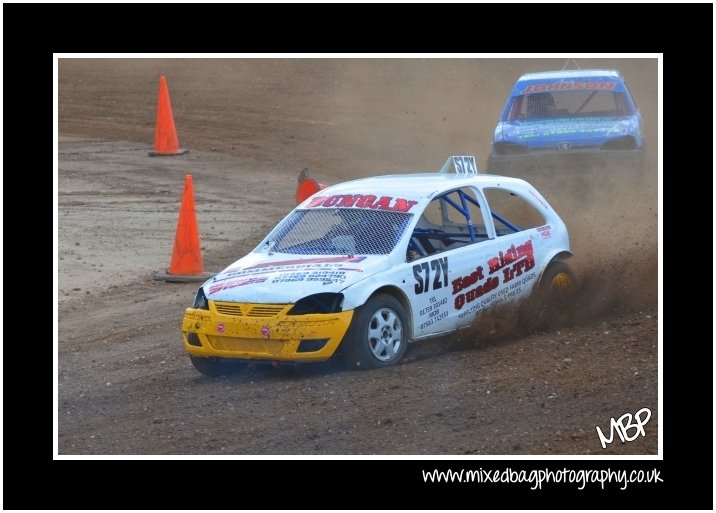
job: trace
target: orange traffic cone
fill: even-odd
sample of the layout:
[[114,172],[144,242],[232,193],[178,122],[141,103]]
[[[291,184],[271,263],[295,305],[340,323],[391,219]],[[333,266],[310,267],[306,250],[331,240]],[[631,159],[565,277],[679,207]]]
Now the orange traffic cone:
[[203,267],[193,191],[192,175],[185,175],[185,185],[178,220],[174,247],[170,266],[166,273],[154,273],[154,279],[175,282],[187,282],[204,281],[215,273],[203,273]]
[[299,174],[298,179],[299,183],[296,192],[296,200],[297,204],[300,204],[315,193],[327,187],[327,185],[319,183],[308,176],[308,169],[304,167],[304,170]]
[[181,150],[179,146],[167,84],[165,76],[160,76],[155,136],[154,151],[149,153],[150,156],[168,156],[181,155],[189,152],[187,150]]

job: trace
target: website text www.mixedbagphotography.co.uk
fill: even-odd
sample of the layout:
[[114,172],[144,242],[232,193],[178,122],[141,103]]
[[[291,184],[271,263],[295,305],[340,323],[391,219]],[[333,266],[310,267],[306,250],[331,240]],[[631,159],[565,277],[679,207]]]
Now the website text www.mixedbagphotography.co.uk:
[[454,470],[450,469],[443,471],[437,469],[431,470],[422,470],[423,479],[425,483],[474,483],[479,484],[502,483],[527,483],[532,490],[542,489],[544,484],[576,484],[579,490],[584,490],[589,484],[599,484],[603,490],[607,484],[619,485],[621,490],[626,490],[630,483],[664,483],[657,468],[646,470],[613,470],[609,469],[593,470],[581,469],[577,470],[564,468],[556,470],[545,469],[533,470],[515,470],[508,467],[504,469],[492,469],[488,470],[481,468],[474,470],[466,469]]

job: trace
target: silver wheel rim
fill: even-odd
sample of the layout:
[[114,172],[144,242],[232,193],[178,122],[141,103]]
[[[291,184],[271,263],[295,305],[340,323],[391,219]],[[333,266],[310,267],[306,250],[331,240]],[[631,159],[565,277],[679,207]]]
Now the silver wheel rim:
[[373,356],[380,361],[385,362],[389,361],[395,358],[401,347],[402,343],[402,323],[399,317],[394,311],[389,308],[381,308],[373,314],[369,324],[368,335],[368,343]]

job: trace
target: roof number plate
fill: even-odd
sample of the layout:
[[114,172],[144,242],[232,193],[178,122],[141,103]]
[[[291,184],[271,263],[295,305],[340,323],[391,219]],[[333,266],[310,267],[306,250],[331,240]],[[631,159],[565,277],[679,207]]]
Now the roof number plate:
[[442,173],[471,174],[477,174],[476,160],[474,156],[450,156],[439,172]]

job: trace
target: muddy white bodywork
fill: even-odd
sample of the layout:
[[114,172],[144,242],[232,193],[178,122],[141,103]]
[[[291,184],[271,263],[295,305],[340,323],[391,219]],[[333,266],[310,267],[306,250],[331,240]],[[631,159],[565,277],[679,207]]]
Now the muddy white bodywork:
[[[458,172],[452,166],[446,172],[391,175],[354,180],[323,189],[299,205],[251,252],[202,285],[207,304],[282,305],[284,315],[301,299],[315,294],[338,293],[344,295],[338,309],[341,313],[355,311],[378,291],[393,295],[403,304],[409,318],[410,340],[425,338],[471,325],[481,311],[509,301],[515,301],[530,295],[551,260],[571,256],[566,225],[542,196],[527,182],[515,178]],[[283,251],[276,244],[295,221],[297,211],[302,216],[316,216],[309,212],[325,210],[336,214],[336,209],[392,212],[393,228],[385,228],[384,237],[397,237],[391,252],[384,254],[365,254],[355,251],[356,245],[352,238],[383,236],[358,232],[352,236],[333,237],[333,244],[340,249],[335,254]],[[423,212],[432,200],[457,190],[468,191],[482,218],[468,220],[463,234],[453,234],[449,243],[456,247],[429,254],[416,247],[416,237],[426,231],[420,228]],[[521,198],[544,216],[545,224],[510,233],[498,233],[484,189],[501,189]],[[245,329],[254,330],[242,337],[270,338],[274,328],[260,322]],[[212,321],[207,329],[223,332],[232,321],[218,322],[213,310],[201,311],[204,321]],[[291,332],[285,322],[301,323],[302,314],[283,317],[283,333]],[[192,319],[197,309],[187,309],[183,331],[192,331]],[[339,343],[346,330],[345,318],[336,337]],[[203,351],[185,344],[190,353],[204,355]],[[455,236],[465,241],[465,245],[455,244]],[[312,319],[331,314],[308,314]],[[244,320],[236,319],[236,325],[246,326]],[[448,237],[430,232],[429,237]],[[319,360],[331,356],[321,352]],[[257,332],[260,323],[263,335]],[[287,354],[285,359],[295,359]]]

